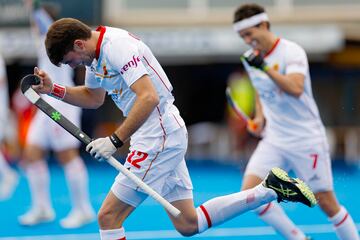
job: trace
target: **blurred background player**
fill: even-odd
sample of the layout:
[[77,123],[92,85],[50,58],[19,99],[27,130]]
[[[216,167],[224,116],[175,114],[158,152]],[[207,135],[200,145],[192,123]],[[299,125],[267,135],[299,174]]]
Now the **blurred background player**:
[[[275,166],[280,166],[288,171],[293,170],[297,176],[305,180],[316,194],[320,206],[334,226],[339,239],[355,240],[359,238],[358,232],[352,219],[345,207],[339,204],[333,191],[333,182],[329,150],[324,127],[319,115],[318,109],[313,97],[307,57],[303,48],[293,42],[278,37],[270,31],[270,25],[268,17],[263,7],[255,4],[244,4],[237,9],[234,16],[234,29],[240,36],[252,49],[246,52],[242,57],[243,64],[257,92],[256,105],[256,112],[253,121],[259,126],[256,132],[248,127],[248,131],[258,136],[265,127],[266,134],[257,147],[250,160],[245,171],[242,189],[248,189],[257,185],[265,178],[268,171]],[[287,239],[304,239],[305,235],[291,222],[277,203],[273,202],[256,209],[259,217],[272,226]]]
[[6,69],[4,60],[0,53],[0,200],[4,200],[10,198],[18,182],[18,175],[9,165],[2,151],[3,143],[5,136],[6,127],[10,125],[7,123],[9,115],[9,99],[8,90]]
[[[23,215],[19,217],[19,223],[23,225],[35,225],[42,222],[54,221],[55,215],[50,199],[49,184],[49,174],[48,167],[45,160],[45,152],[48,148],[54,150],[57,158],[63,166],[67,183],[71,197],[72,208],[68,216],[61,220],[60,223],[63,228],[76,228],[95,220],[95,215],[89,199],[88,188],[88,176],[86,167],[78,152],[79,142],[62,128],[40,111],[38,111],[34,117],[29,128],[26,144],[22,159],[22,163],[29,183],[32,200],[32,205],[29,211]],[[53,20],[49,13],[54,14],[56,9],[49,5],[41,5],[39,1],[33,1],[29,0],[24,2],[31,13],[31,21],[34,32],[38,38],[38,66],[47,71],[56,82],[72,86],[74,85],[72,80],[73,70],[66,66],[59,68],[53,65],[48,59],[44,44],[45,35]],[[56,100],[47,96],[43,96],[51,105],[63,112],[65,116],[78,126],[80,125],[80,119],[81,109]]]

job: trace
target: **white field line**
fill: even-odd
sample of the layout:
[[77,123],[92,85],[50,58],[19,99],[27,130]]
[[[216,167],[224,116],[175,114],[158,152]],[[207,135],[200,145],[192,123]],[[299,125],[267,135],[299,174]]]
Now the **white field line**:
[[[264,227],[254,227],[232,228],[219,228],[211,229],[199,235],[192,237],[195,239],[207,238],[232,237],[260,236],[276,235],[275,231],[269,226]],[[74,234],[52,235],[45,235],[13,237],[0,237],[0,240],[68,240],[99,240],[99,233],[90,233],[88,234]],[[178,239],[183,237],[176,231],[174,230],[156,230],[152,231],[132,231],[126,232],[126,237],[133,240],[146,239]],[[333,224],[316,224],[314,225],[299,225],[298,227],[308,234],[334,233]],[[360,223],[356,224],[358,230],[360,230]]]

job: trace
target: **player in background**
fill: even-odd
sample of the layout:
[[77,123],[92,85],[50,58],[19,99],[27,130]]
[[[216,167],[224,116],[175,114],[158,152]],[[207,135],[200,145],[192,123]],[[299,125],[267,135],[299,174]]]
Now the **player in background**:
[[[42,222],[52,221],[55,217],[54,211],[51,202],[49,187],[49,173],[47,164],[45,160],[45,151],[52,149],[63,167],[71,198],[72,208],[70,212],[64,219],[60,220],[60,225],[64,228],[76,228],[95,220],[95,214],[89,199],[88,188],[88,176],[86,167],[83,160],[80,156],[78,151],[79,143],[76,139],[59,126],[39,110],[34,117],[29,128],[26,144],[22,160],[22,164],[25,170],[25,174],[29,183],[32,200],[32,205],[29,211],[23,215],[19,217],[19,223],[23,225],[35,225]],[[26,1],[26,5],[31,11],[31,21],[33,25],[33,31],[38,38],[38,66],[46,70],[55,82],[72,86],[74,85],[72,80],[73,70],[67,66],[59,68],[51,64],[46,54],[44,43],[46,32],[53,21],[48,13],[39,3],[39,1]],[[81,109],[57,100],[48,96],[42,96],[56,108],[62,111],[67,118],[71,119],[76,125],[80,126]]]
[[[85,108],[97,108],[103,104],[106,92],[126,117],[122,123],[111,136],[96,139],[87,145],[86,149],[97,159],[108,158],[130,138],[130,150],[125,163],[126,167],[182,212],[179,219],[169,215],[175,227],[182,235],[189,236],[202,232],[211,227],[219,224],[258,206],[276,199],[281,200],[299,201],[311,206],[316,203],[311,191],[302,183],[288,177],[286,173],[279,169],[273,169],[265,181],[252,189],[212,199],[195,209],[193,201],[192,184],[184,158],[187,147],[187,130],[178,110],[173,103],[172,86],[161,66],[148,47],[139,38],[122,29],[101,26],[95,31],[76,19],[66,18],[54,22],[48,31],[45,43],[48,55],[52,63],[58,66],[64,64],[74,67],[81,65],[87,65],[85,85],[75,87],[63,86],[52,82],[49,75],[35,67],[34,73],[41,78],[41,84],[32,87],[40,93],[52,95],[66,102]],[[126,239],[123,224],[127,218],[148,196],[123,174],[119,172],[98,214],[101,239]],[[291,196],[275,189],[279,189],[281,185],[292,193]]]
[[7,77],[4,59],[0,56],[0,200],[5,200],[9,198],[12,194],[16,187],[18,182],[18,174],[10,167],[3,154],[1,150],[2,144],[5,137],[5,132],[8,125],[7,120],[8,122],[9,110],[9,97],[8,92]]
[[[279,37],[270,31],[270,23],[263,7],[255,4],[244,4],[237,9],[234,16],[234,29],[251,49],[242,56],[242,62],[257,92],[256,112],[253,120],[258,126],[257,131],[247,128],[252,134],[258,135],[265,130],[265,134],[249,161],[244,176],[242,190],[250,189],[262,182],[269,170],[276,165],[288,171],[292,170],[309,185],[314,192],[321,208],[334,226],[338,239],[358,240],[359,236],[353,220],[345,207],[339,204],[333,190],[333,180],[331,170],[331,164],[328,145],[323,124],[320,118],[318,109],[313,97],[307,57],[304,49],[294,42]],[[256,210],[261,219],[273,227],[283,236],[288,239],[304,239],[305,235],[294,225],[277,203],[273,202],[262,206]]]

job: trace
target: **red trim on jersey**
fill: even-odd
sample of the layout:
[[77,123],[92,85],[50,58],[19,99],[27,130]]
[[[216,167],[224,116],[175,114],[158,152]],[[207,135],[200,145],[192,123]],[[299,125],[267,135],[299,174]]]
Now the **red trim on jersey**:
[[126,237],[122,237],[124,238],[116,239],[117,240],[126,240]]
[[[145,178],[152,165],[152,164],[157,158],[159,154],[159,152],[158,152],[155,157],[151,162],[142,179],[143,182]],[[140,187],[137,187],[137,191],[138,189]]]
[[167,135],[164,127],[162,121],[162,115],[161,115],[159,107],[157,105],[156,109],[157,108],[159,114],[159,118],[160,124],[161,127],[165,136]]
[[279,39],[278,37],[276,41],[270,50],[265,54],[264,58],[265,58],[271,54],[277,46],[280,41],[280,37]]
[[174,114],[172,114],[174,118],[180,127],[181,127],[180,123],[179,122]]
[[207,211],[203,205],[200,205],[200,208],[203,212],[207,221],[208,227],[209,228],[213,227],[212,226],[212,223],[209,215]]
[[96,47],[95,55],[96,59],[98,59],[100,54],[100,49],[104,34],[106,30],[106,27],[104,26],[100,26],[95,30],[97,31],[101,32],[100,33]]
[[163,84],[168,91],[171,92],[168,87],[167,87],[165,83],[156,70],[149,64],[148,60],[144,57],[143,57],[146,62],[151,69],[152,67],[152,69],[156,74]]
[[257,215],[261,216],[265,214],[270,208],[271,207],[271,203],[267,204],[267,206]]
[[347,212],[346,214],[342,220],[338,223],[333,226],[338,227],[341,225],[341,224],[345,222],[349,215]]
[[129,36],[130,36],[137,40],[141,41],[141,39],[132,33],[128,32]]

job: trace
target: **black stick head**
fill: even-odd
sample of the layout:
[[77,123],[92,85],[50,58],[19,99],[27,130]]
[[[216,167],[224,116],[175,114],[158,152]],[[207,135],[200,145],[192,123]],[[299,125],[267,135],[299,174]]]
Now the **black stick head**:
[[29,74],[22,78],[21,83],[21,89],[22,93],[25,93],[32,85],[36,85],[40,84],[40,78],[37,76],[33,74]]

